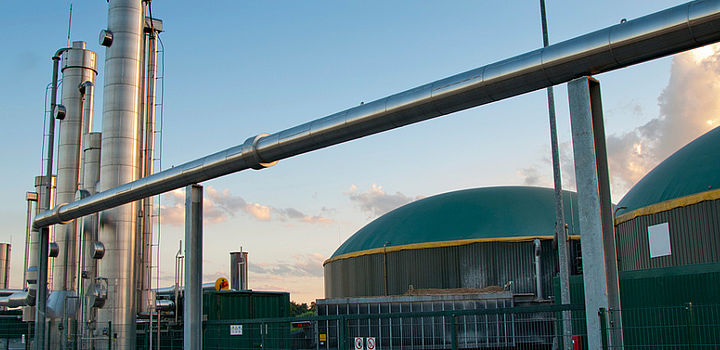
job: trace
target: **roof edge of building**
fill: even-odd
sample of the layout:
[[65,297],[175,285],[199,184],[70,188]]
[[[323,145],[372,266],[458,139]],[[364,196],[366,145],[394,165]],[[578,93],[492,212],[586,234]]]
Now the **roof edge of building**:
[[720,189],[715,189],[707,191],[693,194],[660,202],[636,209],[618,216],[615,219],[615,225],[618,225],[636,218],[642,216],[650,215],[666,211],[677,208],[699,203],[705,201],[720,199]]
[[[332,262],[361,256],[386,253],[407,250],[415,250],[433,248],[458,246],[476,243],[489,242],[522,242],[531,241],[535,239],[554,239],[553,235],[537,235],[535,236],[501,237],[491,238],[482,238],[458,240],[430,242],[417,243],[394,246],[382,247],[347,253],[332,257],[323,262],[323,266]],[[580,239],[580,235],[570,235],[568,239],[576,240]]]

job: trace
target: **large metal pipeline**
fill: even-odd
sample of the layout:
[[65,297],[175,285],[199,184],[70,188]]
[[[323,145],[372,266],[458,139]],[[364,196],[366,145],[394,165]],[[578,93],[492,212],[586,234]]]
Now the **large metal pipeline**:
[[602,73],[720,41],[720,0],[698,0],[616,25],[424,85],[288,129],[269,135],[260,135],[250,138],[242,144],[219,152],[114,188],[104,187],[104,191],[90,197],[42,213],[35,218],[34,225],[40,227],[73,219],[78,217],[192,184],[251,168],[258,169],[268,166],[279,160],[373,134],[565,82],[580,76]]
[[[108,6],[108,25],[106,33],[111,34],[111,42],[107,42],[105,66],[100,177],[99,190],[106,191],[137,180],[140,159],[137,150],[139,129],[138,116],[140,112],[141,60],[144,17],[142,0],[110,0]],[[98,264],[98,275],[107,278],[108,291],[106,304],[97,312],[97,324],[102,325],[112,324],[110,337],[115,338],[112,347],[122,349],[135,347],[136,288],[135,279],[135,253],[137,218],[137,203],[132,203],[105,211],[100,214],[99,240],[104,243],[107,254]]]
[[16,307],[25,306],[29,303],[32,298],[28,291],[22,291],[15,293],[5,297],[0,297],[0,307],[5,307],[12,308]]

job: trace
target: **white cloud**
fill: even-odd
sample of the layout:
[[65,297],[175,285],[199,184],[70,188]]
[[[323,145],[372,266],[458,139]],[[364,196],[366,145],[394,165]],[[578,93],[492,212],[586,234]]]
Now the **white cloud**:
[[612,184],[615,192],[623,194],[654,167],[670,155],[689,142],[720,124],[720,49],[720,45],[716,44],[677,55],[673,59],[670,78],[668,84],[657,100],[661,115],[627,133],[608,135],[607,145]]
[[421,199],[423,196],[410,197],[398,192],[391,194],[386,193],[381,186],[374,184],[365,192],[357,192],[358,189],[356,185],[352,184],[347,194],[351,200],[359,204],[361,210],[371,215],[379,216],[408,203],[414,200]]
[[[207,186],[204,191],[203,208],[203,215],[204,223],[217,223],[222,222],[235,215],[239,212],[244,213],[259,221],[269,221],[273,220],[282,221],[293,220],[310,224],[323,223],[332,223],[333,219],[318,215],[307,215],[295,208],[286,208],[280,209],[257,203],[248,202],[241,197],[231,194],[228,188],[220,192],[211,186]],[[184,189],[178,189],[163,195],[163,202],[161,206],[161,223],[178,226],[184,224],[185,206],[184,208],[185,194]]]
[[271,264],[249,264],[249,270],[255,274],[279,276],[300,276],[323,277],[323,268],[322,264],[326,259],[326,257],[318,253],[314,253],[310,254],[296,255],[294,257],[295,262],[290,263],[281,261]]
[[[677,55],[673,59],[670,78],[668,84],[658,98],[660,114],[646,123],[626,133],[607,135],[607,147],[611,186],[615,198],[620,198],[638,181],[662,161],[689,142],[720,124],[720,79],[720,44],[715,44]],[[517,174],[525,184],[532,185],[552,186],[552,168],[549,160],[544,158],[542,168],[537,164],[518,170]],[[562,167],[563,186],[567,189],[575,187],[575,175],[571,142],[560,143],[560,160]],[[631,103],[626,106],[635,114],[644,113],[639,105]],[[609,110],[605,117],[612,117],[613,110]]]

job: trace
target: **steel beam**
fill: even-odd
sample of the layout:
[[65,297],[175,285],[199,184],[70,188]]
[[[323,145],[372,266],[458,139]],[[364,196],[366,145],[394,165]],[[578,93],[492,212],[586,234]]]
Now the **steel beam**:
[[[588,343],[591,349],[600,349],[602,336],[599,318],[596,313],[602,308],[620,310],[620,303],[616,253],[610,194],[604,127],[599,82],[591,77],[582,77],[568,83],[568,91],[578,199],[579,221],[582,240],[581,245],[588,339]],[[622,348],[622,332],[614,332],[610,338],[610,347],[615,349]],[[620,319],[612,328],[621,329]]]
[[202,348],[202,265],[203,237],[202,228],[203,212],[202,208],[203,192],[202,186],[195,184],[186,187],[185,236],[185,255],[187,270],[185,276],[184,317],[184,349],[198,350]]

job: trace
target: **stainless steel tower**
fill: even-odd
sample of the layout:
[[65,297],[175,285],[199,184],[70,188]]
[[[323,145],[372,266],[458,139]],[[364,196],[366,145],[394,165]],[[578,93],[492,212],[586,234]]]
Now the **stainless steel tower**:
[[231,252],[230,255],[230,277],[231,289],[236,290],[248,290],[248,252],[241,251],[239,252]]
[[[140,0],[109,0],[107,33],[112,37],[103,43],[107,46],[105,64],[100,181],[99,190],[103,191],[136,180],[138,176],[139,159],[137,151],[139,128],[138,115],[140,111],[141,61],[143,26],[144,21],[143,4]],[[135,251],[136,203],[131,203],[101,212],[100,219],[99,240],[105,245],[106,251],[105,257],[98,263],[98,275],[107,278],[108,284],[107,300],[103,308],[98,310],[97,320],[99,329],[106,328],[113,340],[112,348],[117,349],[135,348],[135,321],[136,313],[135,280]]]
[[[96,74],[96,53],[85,49],[87,43],[79,41],[75,41],[70,50],[64,51],[62,65],[63,80],[62,97],[62,104],[67,109],[65,119],[60,122],[60,134],[58,148],[57,184],[56,199],[58,204],[74,201],[80,178],[80,159],[82,135],[83,131],[82,120],[83,100],[79,88],[82,83],[87,81],[94,82]],[[70,291],[75,289],[76,271],[76,240],[77,234],[74,222],[57,226],[54,240],[60,248],[59,255],[54,261],[52,291]]]
[[0,289],[5,289],[9,288],[9,282],[10,262],[11,248],[11,244],[7,243],[0,243]]
[[[72,42],[72,47],[64,52],[62,56],[62,69],[63,79],[61,104],[65,107],[66,112],[64,120],[60,120],[58,150],[56,204],[71,202],[74,200],[80,181],[80,156],[82,148],[83,122],[83,95],[80,91],[81,84],[88,82],[93,83],[96,75],[96,54],[86,49],[86,43],[81,41]],[[65,224],[57,225],[53,239],[59,247],[59,254],[53,261],[53,269],[51,291],[48,301],[48,309],[51,317],[50,344],[57,345],[63,342],[69,329],[55,326],[65,318],[75,319],[77,265],[77,236],[76,223],[73,221]]]

